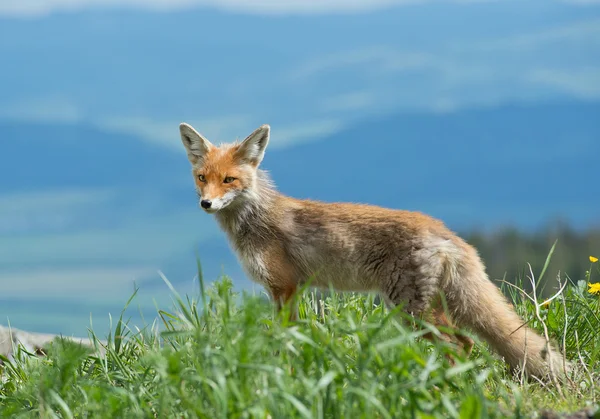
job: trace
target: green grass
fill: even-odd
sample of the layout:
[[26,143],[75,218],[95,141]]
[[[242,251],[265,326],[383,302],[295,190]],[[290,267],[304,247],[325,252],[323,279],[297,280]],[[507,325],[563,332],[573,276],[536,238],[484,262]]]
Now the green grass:
[[205,291],[201,280],[201,290],[195,297],[179,297],[173,289],[174,307],[170,312],[159,310],[160,321],[141,330],[130,327],[122,317],[112,325],[103,356],[97,355],[78,345],[58,339],[51,346],[47,357],[39,358],[20,352],[17,359],[0,366],[0,416],[4,417],[199,418],[426,418],[434,417],[467,418],[535,417],[543,408],[569,412],[599,403],[600,363],[600,297],[588,294],[586,281],[572,283],[536,317],[534,303],[512,286],[507,289],[514,299],[518,312],[537,330],[543,332],[545,323],[550,338],[566,349],[567,357],[576,364],[573,377],[559,386],[530,382],[508,372],[504,363],[492,354],[484,343],[478,342],[470,359],[457,358],[456,366],[449,365],[444,354],[454,350],[448,346],[431,344],[418,337],[423,333],[403,326],[399,315],[378,304],[373,295],[335,294],[323,298],[313,291],[306,291],[299,300],[300,321],[288,324],[286,314],[276,315],[269,301],[264,296],[236,295],[228,278],[222,278]]

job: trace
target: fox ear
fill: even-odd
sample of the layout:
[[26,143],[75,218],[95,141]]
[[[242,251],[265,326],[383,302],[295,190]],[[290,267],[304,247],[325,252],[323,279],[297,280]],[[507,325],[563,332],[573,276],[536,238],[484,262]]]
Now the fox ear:
[[240,158],[256,166],[260,164],[263,159],[265,151],[269,141],[270,135],[270,126],[266,124],[259,127],[253,132],[240,144],[236,153]]
[[180,128],[181,140],[187,151],[188,158],[193,165],[203,158],[206,153],[213,147],[212,143],[195,130],[192,126],[186,123],[181,123],[179,127]]

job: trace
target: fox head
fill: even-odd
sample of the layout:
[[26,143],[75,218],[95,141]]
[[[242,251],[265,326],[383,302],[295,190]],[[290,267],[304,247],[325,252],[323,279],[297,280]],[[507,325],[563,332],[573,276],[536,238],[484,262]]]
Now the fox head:
[[200,197],[200,207],[208,213],[214,213],[251,197],[254,189],[258,174],[258,168],[264,156],[265,150],[269,141],[270,131],[269,125],[262,125],[240,143],[232,143],[215,146],[191,126],[185,123],[180,123],[180,129],[181,139],[185,147],[191,165],[197,191]]

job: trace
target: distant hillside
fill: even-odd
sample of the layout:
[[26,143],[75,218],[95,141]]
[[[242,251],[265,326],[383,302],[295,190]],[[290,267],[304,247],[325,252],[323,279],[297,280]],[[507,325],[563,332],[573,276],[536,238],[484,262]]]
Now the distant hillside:
[[[378,203],[384,205],[434,210],[439,216],[470,217],[470,210],[463,213],[451,209],[460,206],[483,211],[479,221],[494,222],[500,219],[504,209],[518,205],[528,210],[515,213],[512,221],[521,224],[557,213],[571,214],[575,221],[582,220],[594,206],[598,207],[598,195],[589,194],[589,183],[594,177],[596,163],[593,151],[600,143],[600,103],[579,102],[550,105],[510,106],[443,114],[400,114],[358,122],[353,127],[318,141],[268,151],[263,166],[270,171],[283,191],[292,195],[328,200],[346,200]],[[189,177],[189,167],[183,151],[178,153],[124,134],[104,132],[87,126],[24,124],[0,122],[2,149],[0,171],[0,190],[4,193],[79,187],[151,188],[174,205],[191,205],[192,184]],[[173,142],[179,142],[177,126],[173,126]],[[278,126],[272,126],[272,136],[278,136]]]
[[[184,173],[188,174],[185,156],[169,152],[163,148],[125,134],[104,131],[83,125],[24,123],[4,121],[0,121],[0,138],[2,142],[2,152],[0,156],[0,189],[1,193],[36,191],[58,188],[95,187],[157,186],[170,189]],[[178,127],[173,127],[176,135]]]

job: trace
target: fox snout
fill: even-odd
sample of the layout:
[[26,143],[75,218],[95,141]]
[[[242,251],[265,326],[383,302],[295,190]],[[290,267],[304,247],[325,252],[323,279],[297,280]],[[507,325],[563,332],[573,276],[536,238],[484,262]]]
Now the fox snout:
[[209,199],[205,199],[201,198],[199,205],[205,212],[209,213],[213,213],[219,210],[220,206],[218,200]]
[[200,200],[199,205],[205,212],[212,213],[219,210],[221,207],[220,203],[218,198],[207,198],[201,197]]
[[201,196],[200,200],[199,205],[204,211],[209,213],[213,213],[225,208],[232,203],[238,194],[238,190],[231,190],[220,196],[211,196],[205,195]]

